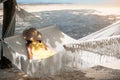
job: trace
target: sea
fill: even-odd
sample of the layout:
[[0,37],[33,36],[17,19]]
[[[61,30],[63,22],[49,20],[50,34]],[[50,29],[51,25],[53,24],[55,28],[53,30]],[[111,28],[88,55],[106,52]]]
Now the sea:
[[70,4],[74,3],[74,0],[68,1],[70,0],[17,0],[17,3],[20,4]]

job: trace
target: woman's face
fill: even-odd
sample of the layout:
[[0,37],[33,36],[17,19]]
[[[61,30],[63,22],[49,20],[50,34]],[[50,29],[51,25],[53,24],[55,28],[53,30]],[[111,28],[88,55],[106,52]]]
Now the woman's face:
[[32,37],[31,36],[30,41],[34,41],[34,38]]
[[39,39],[42,38],[42,35],[39,34],[38,37]]

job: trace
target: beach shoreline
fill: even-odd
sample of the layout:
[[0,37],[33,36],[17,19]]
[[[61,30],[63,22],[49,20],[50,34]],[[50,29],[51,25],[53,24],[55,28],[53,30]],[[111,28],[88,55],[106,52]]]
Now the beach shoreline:
[[71,4],[73,5],[69,4],[20,4],[19,6],[29,12],[36,12],[47,11],[60,10],[72,10],[70,9],[75,10],[83,9],[82,6],[79,5],[79,8],[78,5],[75,5]]
[[101,14],[107,15],[112,14],[119,14],[120,10],[120,7],[116,7],[102,6],[103,7],[99,6],[96,6],[92,5],[94,6],[88,5],[89,6],[78,4],[18,4],[18,6],[24,9],[29,12],[36,12],[47,11],[62,10],[77,10],[86,9],[90,9],[97,10],[103,12]]

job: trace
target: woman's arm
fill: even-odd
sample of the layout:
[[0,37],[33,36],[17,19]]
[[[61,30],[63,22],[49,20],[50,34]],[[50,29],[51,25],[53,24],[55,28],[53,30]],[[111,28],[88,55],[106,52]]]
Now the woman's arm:
[[32,59],[32,54],[31,47],[28,45],[26,45],[27,49],[28,57],[29,60]]
[[42,42],[42,43],[44,46],[45,50],[48,50],[48,48],[46,44]]

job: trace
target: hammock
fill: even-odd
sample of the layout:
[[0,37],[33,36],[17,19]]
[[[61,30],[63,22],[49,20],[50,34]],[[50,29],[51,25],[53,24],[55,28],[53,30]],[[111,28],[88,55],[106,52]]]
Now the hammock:
[[[67,44],[65,44],[66,48],[65,46],[66,51],[70,51],[70,52],[74,53],[78,52],[76,53],[81,54],[81,59],[82,59],[89,62],[90,63],[94,65],[97,64],[95,65],[99,65],[106,66],[111,68],[113,67],[109,66],[105,65],[108,63],[108,64],[112,64],[116,62],[119,62],[120,56],[120,34],[119,36],[120,32],[119,34],[120,26],[120,21],[117,21],[117,22],[111,25],[96,32],[89,35],[78,40],[78,42]],[[98,57],[95,56],[100,56],[99,60]]]
[[[44,44],[45,42],[47,46],[52,49],[56,52],[55,55],[52,56],[46,59],[42,60],[28,60],[27,55],[26,49],[25,42],[22,36],[20,35],[15,36],[7,38],[5,38],[4,52],[4,56],[6,56],[10,61],[11,59],[11,62],[21,70],[25,72],[27,74],[32,77],[40,77],[40,76],[56,74],[56,73],[64,70],[66,64],[69,64],[67,63],[72,62],[72,58],[70,61],[69,57],[65,56],[65,54],[66,56],[65,51],[63,47],[63,44],[68,43],[75,42],[78,40],[75,40],[70,37],[66,35],[57,28],[59,27],[53,26],[49,26],[44,28],[39,29],[39,31],[43,34],[43,38]],[[69,61],[66,61],[66,59],[69,59]]]
[[108,37],[104,38],[91,40],[83,41],[76,43],[74,43],[66,44],[66,49],[71,50],[75,50],[73,51],[78,50],[82,50],[91,52],[102,55],[113,56],[119,59],[120,57],[120,52],[119,54],[120,50],[120,46],[119,48],[120,44],[120,36],[119,35],[117,36]]
[[120,38],[119,34],[120,34],[119,32],[120,28],[120,21],[117,21],[117,22],[111,25],[96,32],[89,35],[78,40],[78,42],[69,44],[66,44],[66,49],[72,49],[81,50],[85,50],[96,53],[103,55],[105,55],[118,57],[120,56],[115,54],[119,54],[119,48]]

